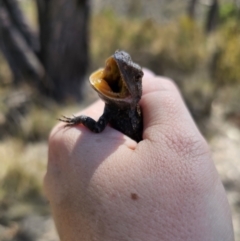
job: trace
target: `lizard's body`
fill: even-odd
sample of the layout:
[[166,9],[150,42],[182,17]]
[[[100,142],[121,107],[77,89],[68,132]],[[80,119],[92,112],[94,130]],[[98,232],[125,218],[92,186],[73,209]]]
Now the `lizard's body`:
[[108,123],[114,128],[125,134],[138,142],[142,140],[143,123],[141,110],[138,104],[142,94],[142,79],[143,73],[139,65],[133,63],[129,55],[123,51],[116,51],[115,54],[106,61],[106,66],[104,70],[98,70],[90,76],[90,81],[93,87],[98,93],[101,99],[105,102],[105,106],[103,114],[97,122],[91,118],[83,115],[71,118],[63,116],[63,118],[59,120],[67,123],[66,126],[70,126],[82,124],[92,131],[96,133],[102,132]]

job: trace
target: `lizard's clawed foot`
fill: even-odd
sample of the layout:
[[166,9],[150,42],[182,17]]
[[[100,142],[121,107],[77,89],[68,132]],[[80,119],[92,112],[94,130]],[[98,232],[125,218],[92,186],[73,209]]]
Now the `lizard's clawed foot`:
[[63,126],[65,127],[69,127],[79,124],[79,122],[78,117],[75,117],[74,114],[72,118],[71,118],[63,115],[61,118],[58,118],[59,121],[67,123],[67,124]]

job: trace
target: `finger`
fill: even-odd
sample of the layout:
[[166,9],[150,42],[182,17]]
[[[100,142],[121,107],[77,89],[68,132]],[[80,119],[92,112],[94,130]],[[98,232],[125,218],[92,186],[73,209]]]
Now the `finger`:
[[175,134],[177,139],[185,135],[188,136],[195,135],[198,131],[196,126],[187,108],[177,87],[174,82],[169,79],[157,76],[150,76],[149,73],[143,77],[143,95],[140,103],[143,111],[144,121],[144,138],[157,141],[161,138],[168,136],[172,137]]
[[143,70],[144,74],[144,78],[156,77],[154,76],[156,76],[154,72],[146,68],[141,69]]

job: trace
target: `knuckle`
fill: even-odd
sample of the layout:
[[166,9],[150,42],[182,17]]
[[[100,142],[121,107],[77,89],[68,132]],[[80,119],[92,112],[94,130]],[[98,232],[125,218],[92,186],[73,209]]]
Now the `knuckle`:
[[165,134],[167,146],[176,153],[180,156],[184,158],[196,158],[201,156],[209,152],[209,149],[207,144],[203,138],[200,138],[198,134],[189,132],[188,130],[182,130],[182,128],[175,128],[169,133]]
[[161,83],[164,88],[165,89],[170,91],[177,92],[179,91],[177,86],[175,82],[171,79],[166,77],[162,78],[164,77],[158,77],[159,79],[159,83]]

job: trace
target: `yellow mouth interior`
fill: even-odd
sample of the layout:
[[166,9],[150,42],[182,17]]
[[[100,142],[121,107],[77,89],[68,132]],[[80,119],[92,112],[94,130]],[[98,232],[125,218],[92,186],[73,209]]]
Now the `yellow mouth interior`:
[[90,77],[90,82],[93,87],[104,95],[108,97],[117,98],[124,98],[128,96],[129,92],[121,76],[119,69],[115,60],[113,57],[109,57],[106,61],[105,67],[106,68],[95,71]]

